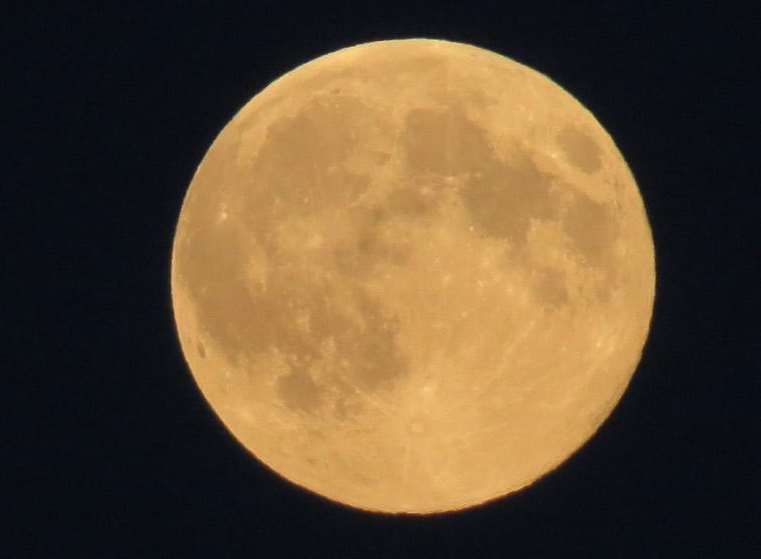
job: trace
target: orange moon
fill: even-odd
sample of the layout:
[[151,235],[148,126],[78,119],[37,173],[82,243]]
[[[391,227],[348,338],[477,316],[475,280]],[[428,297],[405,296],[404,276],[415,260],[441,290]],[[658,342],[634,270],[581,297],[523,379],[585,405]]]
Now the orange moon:
[[470,507],[521,489],[558,466],[591,437],[619,402],[638,364],[649,329],[655,290],[654,246],[642,198],[626,162],[603,126],[572,95],[543,75],[502,55],[470,45],[440,40],[410,39],[366,43],[327,54],[286,73],[250,100],[221,131],[199,165],[182,205],[173,246],[171,280],[174,315],[183,352],[198,387],[231,434],[259,460],[288,480],[333,501],[365,510],[422,514]]

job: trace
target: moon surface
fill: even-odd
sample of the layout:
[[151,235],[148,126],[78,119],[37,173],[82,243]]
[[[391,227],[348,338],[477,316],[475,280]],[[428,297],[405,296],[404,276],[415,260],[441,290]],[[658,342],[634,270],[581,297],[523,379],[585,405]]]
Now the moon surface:
[[366,510],[418,514],[466,508],[514,492],[557,467],[592,436],[619,401],[639,361],[649,328],[655,291],[654,246],[642,198],[625,160],[598,120],[570,94],[543,75],[508,58],[474,46],[441,40],[409,39],[367,43],[330,53],[289,71],[250,100],[221,131],[198,168],[183,202],[174,240],[171,280],[174,315],[183,351],[198,387],[226,427],[254,456],[288,480],[333,501]]

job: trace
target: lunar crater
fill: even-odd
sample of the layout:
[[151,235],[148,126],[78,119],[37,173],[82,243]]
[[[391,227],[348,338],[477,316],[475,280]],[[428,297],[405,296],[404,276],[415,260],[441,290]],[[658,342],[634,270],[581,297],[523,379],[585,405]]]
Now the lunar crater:
[[579,168],[586,173],[593,173],[597,171],[601,168],[601,162],[602,154],[599,147],[590,136],[578,129],[571,126],[567,126],[561,130],[557,137],[558,144],[564,152],[567,159],[571,164]]

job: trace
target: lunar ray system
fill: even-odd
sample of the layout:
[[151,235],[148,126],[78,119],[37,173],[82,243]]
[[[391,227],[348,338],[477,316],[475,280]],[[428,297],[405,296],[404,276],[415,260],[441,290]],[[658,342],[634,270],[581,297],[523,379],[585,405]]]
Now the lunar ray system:
[[642,198],[625,160],[602,125],[574,97],[545,76],[504,56],[470,45],[440,40],[408,39],[361,44],[322,56],[283,75],[250,100],[221,131],[199,166],[184,199],[174,239],[171,278],[174,315],[183,353],[202,394],[233,436],[259,460],[289,481],[331,500],[368,511],[422,514],[468,508],[519,490],[560,465],[594,434],[621,398],[640,359],[649,328],[655,291],[654,245]]

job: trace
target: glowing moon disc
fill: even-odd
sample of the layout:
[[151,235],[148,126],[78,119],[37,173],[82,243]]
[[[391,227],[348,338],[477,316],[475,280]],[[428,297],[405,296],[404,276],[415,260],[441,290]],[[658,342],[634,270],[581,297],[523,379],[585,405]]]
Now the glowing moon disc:
[[567,92],[541,74],[495,53],[459,43],[417,39],[366,43],[325,55],[284,75],[252,99],[219,134],[197,170],[183,204],[175,238],[172,265],[172,300],[183,351],[202,393],[233,435],[254,455],[289,480],[333,500],[369,510],[422,513],[463,508],[515,491],[559,465],[594,433],[619,400],[639,360],[649,327],[654,294],[654,254],[650,230],[638,188],[615,144],[594,117]]

